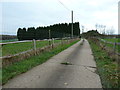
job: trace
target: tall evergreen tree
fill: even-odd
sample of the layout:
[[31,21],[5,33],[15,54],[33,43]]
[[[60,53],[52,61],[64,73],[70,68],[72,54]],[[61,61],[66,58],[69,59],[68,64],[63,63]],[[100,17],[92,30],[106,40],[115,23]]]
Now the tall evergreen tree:
[[[60,23],[62,24],[58,23],[60,24],[56,24],[45,27],[37,27],[36,29],[33,27],[29,27],[26,32],[26,28],[21,29],[21,28],[18,29],[17,34],[19,40],[25,40],[40,39],[48,39],[49,37],[49,29],[51,32],[51,38],[57,38],[70,37],[71,35],[71,25],[72,25],[70,22],[69,24],[65,23]],[[80,34],[79,22],[75,22],[77,23],[73,23],[73,31],[74,36],[79,36]]]
[[17,32],[17,36],[19,41],[22,40],[22,33],[23,35],[22,30],[20,27]]
[[26,34],[26,28],[23,28],[22,35],[23,40],[26,40],[27,39]]
[[35,28],[33,27],[29,27],[31,28],[28,28],[27,32],[27,36],[28,40],[32,40],[35,39]]

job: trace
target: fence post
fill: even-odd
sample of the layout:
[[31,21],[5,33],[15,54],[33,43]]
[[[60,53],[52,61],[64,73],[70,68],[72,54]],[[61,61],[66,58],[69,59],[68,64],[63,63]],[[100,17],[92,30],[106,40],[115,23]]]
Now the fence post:
[[63,45],[63,39],[61,37],[61,45]]
[[67,38],[67,44],[68,42],[68,36]]
[[49,30],[49,45],[51,45],[50,38],[51,40],[51,30]]
[[62,46],[64,42],[64,38],[62,38]]
[[51,45],[51,43],[50,39],[48,39],[49,45]]
[[34,38],[33,41],[33,48],[36,52],[36,42]]
[[54,45],[54,38],[52,38],[52,49]]
[[115,55],[116,47],[116,41],[113,46],[114,52]]

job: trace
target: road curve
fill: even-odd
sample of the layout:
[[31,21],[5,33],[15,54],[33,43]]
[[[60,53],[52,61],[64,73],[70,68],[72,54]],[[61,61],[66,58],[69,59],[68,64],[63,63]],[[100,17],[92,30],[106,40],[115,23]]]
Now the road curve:
[[[25,73],[17,76],[4,85],[3,88],[102,88],[102,87],[99,75],[96,72],[96,64],[94,60],[90,46],[87,40],[85,40],[82,46],[81,43],[83,41],[80,41],[69,48],[65,50],[58,54],[59,55],[54,56],[46,62],[41,65],[37,66]],[[73,65],[68,65],[60,64],[63,62],[69,62]]]

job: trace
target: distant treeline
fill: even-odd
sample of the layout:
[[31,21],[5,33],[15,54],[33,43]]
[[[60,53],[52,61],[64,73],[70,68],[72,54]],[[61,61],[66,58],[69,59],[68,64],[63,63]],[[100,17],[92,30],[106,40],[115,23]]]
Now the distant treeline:
[[[50,31],[50,38],[57,38],[70,37],[71,35],[71,26],[72,24],[71,23],[67,24],[68,23],[64,23],[60,24],[56,24],[44,27],[40,27],[34,28],[36,27],[30,27],[26,29],[27,28],[19,28],[17,32],[18,41],[19,40],[28,40],[37,39],[35,40],[42,39],[48,39],[49,37],[49,29]],[[79,22],[75,22],[74,24],[73,22],[73,31],[74,29],[73,34],[75,36],[80,36],[80,33]]]
[[91,30],[89,31],[84,33],[83,32],[81,36],[85,38],[96,37],[100,37],[104,35],[100,34],[97,30]]
[[17,39],[17,36],[13,35],[0,35],[0,40],[8,40],[13,39]]

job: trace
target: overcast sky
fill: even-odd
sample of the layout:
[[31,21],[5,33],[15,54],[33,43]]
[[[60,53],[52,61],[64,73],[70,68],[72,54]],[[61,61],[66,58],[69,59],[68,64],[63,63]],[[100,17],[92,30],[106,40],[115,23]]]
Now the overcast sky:
[[[17,30],[20,26],[20,28],[27,27],[25,28],[32,27],[45,26],[54,24],[59,23],[70,23],[71,21],[71,10],[75,11],[74,12],[74,22],[80,22],[80,25],[84,25],[85,27],[85,31],[93,29],[95,29],[95,24],[105,25],[108,27],[105,29],[111,29],[109,28],[114,27],[115,31],[116,34],[118,30],[118,1],[120,0],[2,0],[0,4],[0,11],[2,12],[0,15],[0,31],[1,29],[0,33],[7,34],[14,34],[14,36],[17,32]],[[61,5],[64,4],[65,6]]]

